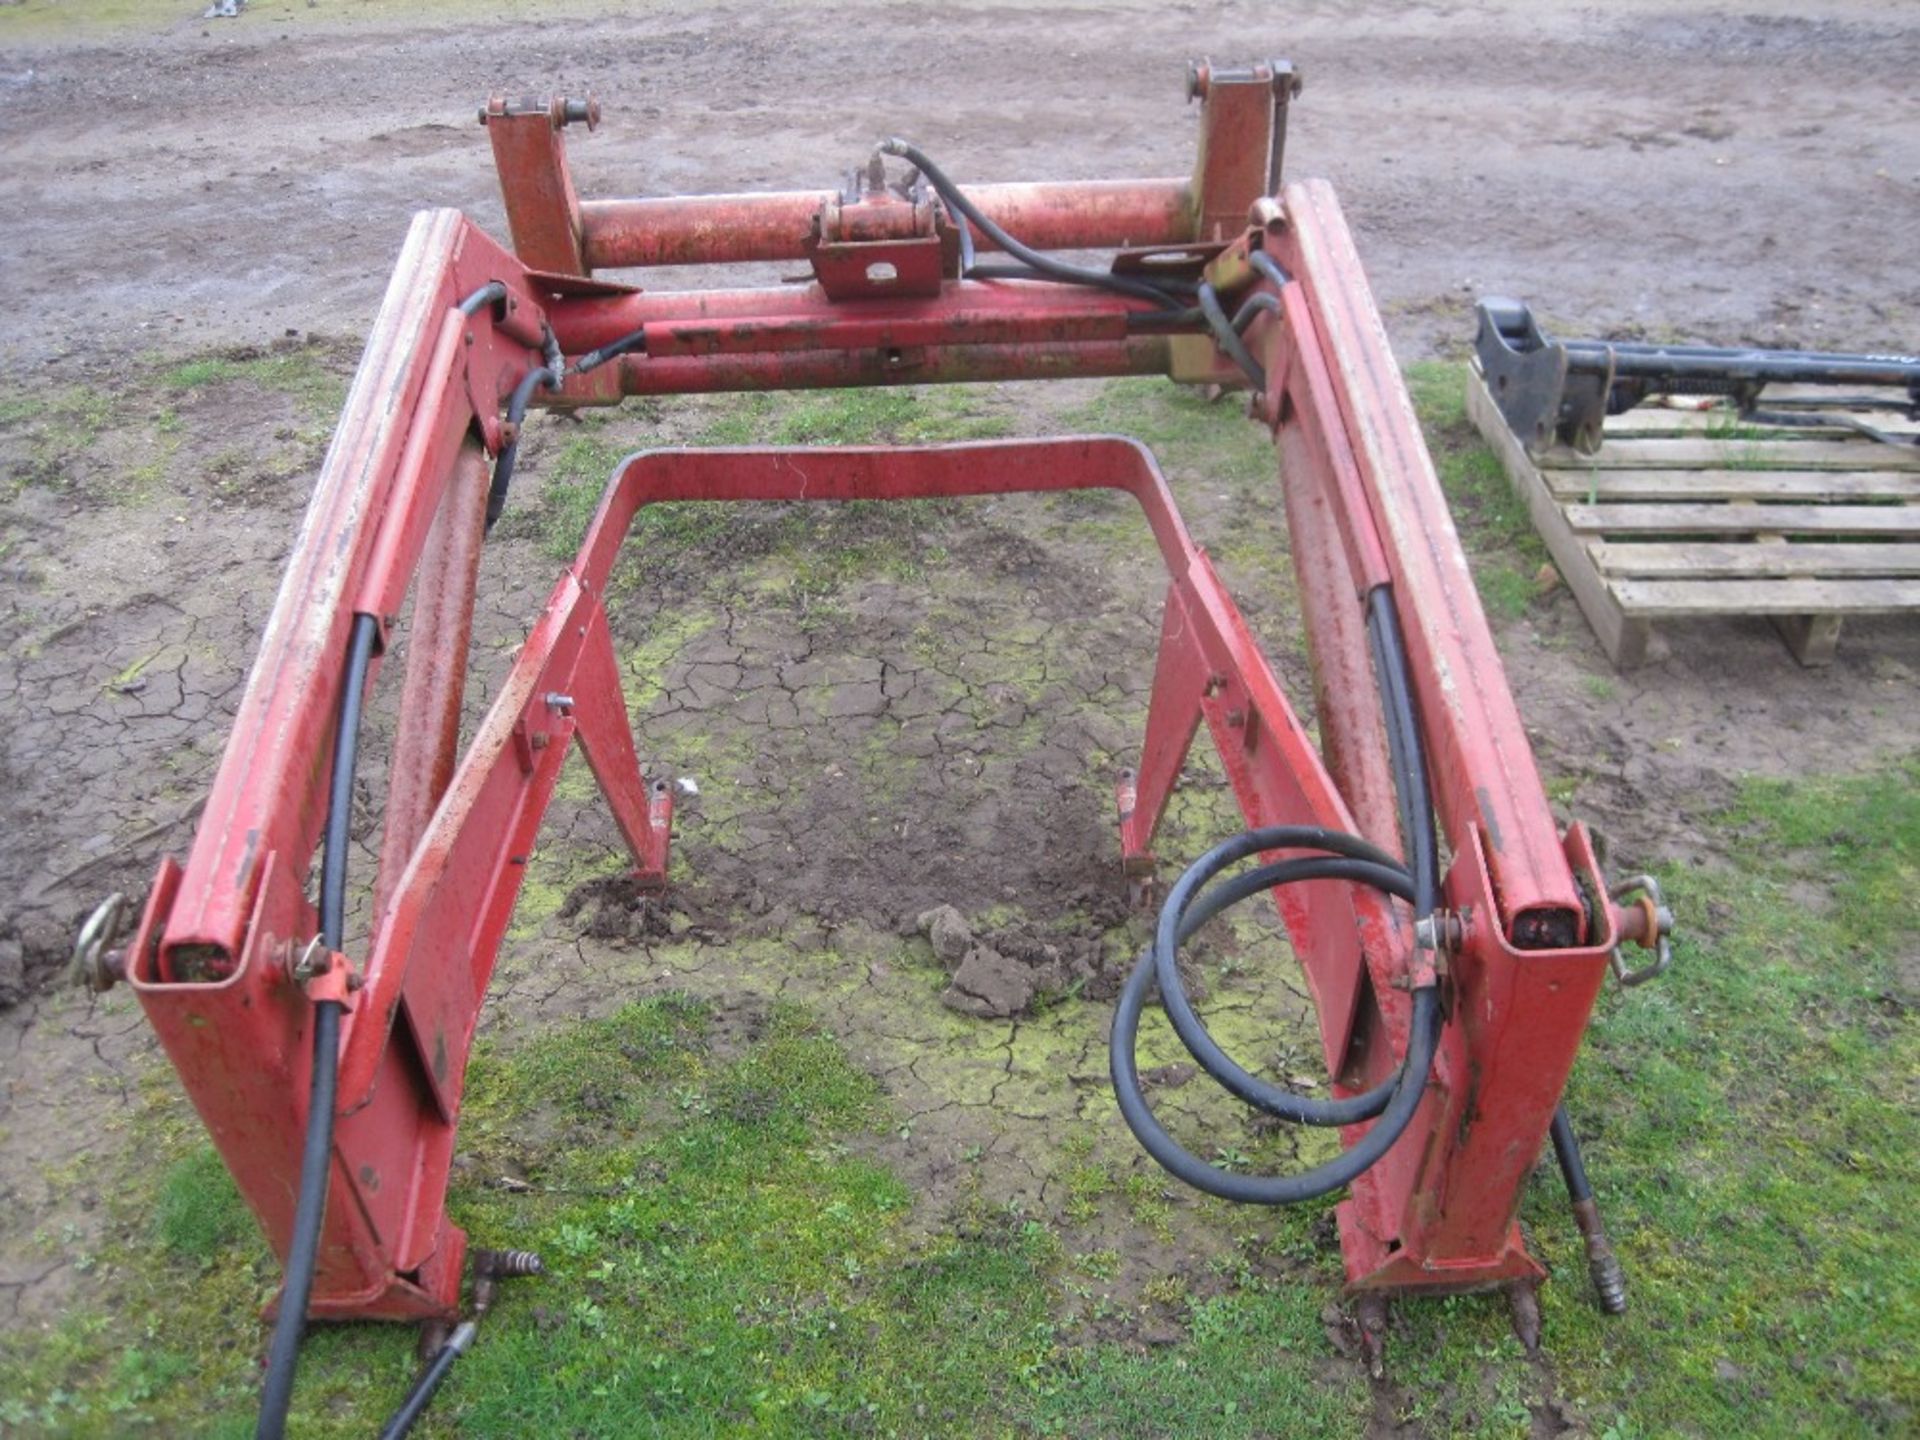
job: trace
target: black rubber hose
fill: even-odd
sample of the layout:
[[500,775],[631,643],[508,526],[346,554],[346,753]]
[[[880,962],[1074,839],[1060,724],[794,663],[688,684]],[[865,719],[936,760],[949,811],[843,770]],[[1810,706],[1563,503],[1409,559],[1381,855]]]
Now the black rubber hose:
[[1197,292],[1199,307],[1213,333],[1216,343],[1244,373],[1257,391],[1264,392],[1266,388],[1266,377],[1264,369],[1247,348],[1238,330],[1226,313],[1215,290],[1210,284],[1202,283]]
[[1247,258],[1249,266],[1278,287],[1283,288],[1291,282],[1292,277],[1273,257],[1260,250],[1251,250]]
[[353,618],[330,776],[329,799],[324,832],[319,904],[320,938],[326,949],[338,951],[344,934],[346,871],[355,768],[367,676],[378,633],[376,618],[358,613]]
[[585,373],[619,356],[635,352],[644,352],[646,348],[646,330],[641,327],[582,356],[575,361],[572,368],[575,373]]
[[[1140,312],[1127,316],[1130,328],[1155,329],[1174,329],[1186,326],[1200,327],[1208,324],[1205,312],[1197,306],[1175,311]],[[1263,313],[1279,313],[1282,307],[1276,297],[1264,291],[1248,297],[1234,314],[1231,322],[1233,330],[1243,336],[1256,317]]]
[[496,280],[491,281],[477,289],[458,304],[457,309],[464,315],[470,318],[484,307],[499,303],[507,298],[508,290],[504,283]]
[[1557,1107],[1551,1123],[1550,1132],[1555,1152],[1571,1201],[1576,1205],[1593,1200],[1593,1190],[1585,1169],[1583,1157],[1564,1103]]
[[1403,823],[1404,840],[1414,881],[1413,903],[1416,919],[1426,918],[1440,906],[1440,878],[1437,836],[1424,750],[1404,642],[1390,588],[1378,585],[1366,595],[1366,620],[1373,645]]
[[[336,1001],[321,1000],[313,1008],[314,1046],[308,1113],[292,1236],[284,1269],[280,1307],[270,1344],[255,1440],[282,1440],[317,1261],[331,1171],[332,1139],[337,1092],[338,1042],[343,1007]],[[340,949],[344,929],[346,858],[349,844],[354,773],[366,682],[378,629],[373,616],[354,616],[331,770],[320,888],[320,942],[328,952]]]
[[[1312,827],[1271,827],[1232,838],[1202,856],[1176,883],[1163,906],[1150,952],[1164,1010],[1184,1046],[1202,1068],[1232,1094],[1254,1107],[1296,1123],[1323,1126],[1346,1126],[1378,1115],[1390,1101],[1399,1078],[1390,1079],[1361,1095],[1325,1100],[1304,1096],[1262,1081],[1242,1068],[1217,1045],[1192,1007],[1178,970],[1177,953],[1186,936],[1224,905],[1235,903],[1250,877],[1238,877],[1233,899],[1214,900],[1215,891],[1201,890],[1220,870],[1252,854],[1281,849],[1320,849],[1342,857],[1348,867],[1340,875],[1410,900],[1414,889],[1405,866],[1359,837]],[[1282,862],[1249,873],[1255,877],[1296,862]]]
[[[1297,1203],[1342,1189],[1378,1161],[1404,1133],[1423,1096],[1437,1046],[1440,1012],[1436,987],[1426,986],[1414,991],[1409,1043],[1400,1078],[1387,1107],[1358,1143],[1327,1163],[1296,1175],[1272,1177],[1243,1176],[1219,1169],[1187,1151],[1161,1126],[1145,1100],[1135,1058],[1139,1021],[1153,973],[1151,957],[1143,957],[1121,994],[1110,1045],[1111,1074],[1123,1118],[1149,1154],[1173,1175],[1197,1189],[1233,1202],[1273,1205]],[[1244,889],[1236,880],[1216,888],[1224,906],[1226,893],[1237,892],[1240,897],[1291,879],[1338,878],[1340,859],[1286,861],[1287,873],[1275,876],[1276,866],[1238,879],[1248,882]]]
[[1233,316],[1232,327],[1237,334],[1243,335],[1257,316],[1262,313],[1279,313],[1282,308],[1279,298],[1266,292],[1257,292],[1247,298]]
[[475,1322],[467,1321],[460,1324],[424,1370],[403,1402],[380,1432],[378,1440],[399,1440],[410,1432],[459,1356],[471,1346],[476,1332]]
[[906,159],[923,174],[945,203],[1009,255],[1053,279],[1099,287],[1174,308],[1182,305],[1178,298],[1151,282],[1073,264],[1037,251],[1011,236],[974,205],[940,168],[912,143],[891,137],[876,147],[883,153]]
[[497,460],[487,499],[485,526],[490,531],[504,509],[517,455],[518,428],[525,416],[534,390],[543,385],[551,389],[559,384],[560,377],[552,367],[539,367],[529,371],[516,387],[509,400],[506,423],[515,428],[514,439],[503,447]]

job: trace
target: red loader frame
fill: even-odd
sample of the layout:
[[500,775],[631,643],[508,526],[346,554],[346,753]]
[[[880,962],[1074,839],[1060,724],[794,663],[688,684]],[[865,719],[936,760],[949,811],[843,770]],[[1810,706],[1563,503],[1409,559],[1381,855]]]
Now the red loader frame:
[[[1202,325],[1143,330],[1143,301],[1077,284],[961,278],[960,245],[991,240],[924,195],[856,185],[845,192],[580,202],[567,172],[563,127],[598,117],[592,104],[491,102],[482,114],[501,174],[515,254],[446,209],[418,216],[368,342],[185,866],[164,860],[122,968],[275,1251],[286,1254],[297,1189],[316,995],[347,1000],[330,1186],[312,1316],[444,1321],[459,1312],[465,1238],[443,1209],[467,1056],[498,948],[570,740],[578,740],[648,885],[665,884],[673,798],[641,778],[601,597],[617,551],[641,505],[677,499],[844,500],[1114,486],[1139,500],[1171,575],[1142,759],[1120,790],[1123,870],[1149,873],[1153,833],[1199,724],[1206,722],[1249,824],[1317,824],[1398,848],[1396,805],[1360,597],[1389,586],[1404,631],[1446,845],[1446,943],[1419,950],[1406,907],[1337,880],[1287,887],[1278,902],[1315,997],[1328,1068],[1342,1094],[1380,1082],[1407,1046],[1408,989],[1443,969],[1448,1014],[1432,1079],[1412,1126],[1338,1210],[1348,1283],[1358,1291],[1461,1290],[1540,1278],[1514,1220],[1522,1184],[1539,1154],[1610,957],[1624,935],[1651,939],[1649,915],[1611,903],[1585,830],[1557,831],[1448,511],[1340,210],[1326,183],[1277,184],[1292,67],[1272,62],[1236,71],[1194,66],[1189,91],[1202,105],[1198,166],[1190,179],[973,186],[967,193],[992,220],[1039,250],[1119,249],[1116,272],[1202,274],[1225,296],[1273,295],[1244,338],[1266,375],[1250,412],[1273,431],[1316,676],[1321,749],[1313,745],[1145,450],[1113,437],[900,449],[655,451],[625,461],[464,755],[457,742],[490,456],[513,442],[502,402],[553,350],[574,358],[644,331],[644,347],[565,380],[542,404],[616,404],[623,395],[1127,374],[1244,384]],[[410,588],[415,600],[368,945],[363,957],[313,956],[317,914],[305,888],[322,828],[350,626],[372,616],[384,648]],[[596,270],[744,261],[810,263],[810,285],[655,293],[595,278]],[[492,283],[499,298],[468,311],[459,302]]]

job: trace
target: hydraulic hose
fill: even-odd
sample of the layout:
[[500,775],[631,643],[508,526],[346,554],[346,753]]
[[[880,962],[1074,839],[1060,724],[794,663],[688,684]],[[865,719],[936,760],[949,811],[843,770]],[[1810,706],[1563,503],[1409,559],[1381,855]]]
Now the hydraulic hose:
[[1247,257],[1247,264],[1280,289],[1291,283],[1292,276],[1272,256],[1260,250],[1250,250]]
[[1552,1142],[1571,1202],[1571,1206],[1587,1252],[1590,1276],[1602,1309],[1609,1314],[1624,1314],[1628,1306],[1627,1285],[1622,1266],[1612,1247],[1600,1213],[1565,1103],[1557,1107],[1550,1128]]
[[[255,1440],[282,1440],[318,1255],[330,1175],[342,1005],[323,999],[313,1009],[314,1050],[307,1119],[293,1229],[284,1271],[280,1308],[271,1340]],[[329,953],[340,948],[344,931],[346,863],[352,808],[352,793],[366,681],[378,630],[373,616],[354,616],[332,761],[320,887],[320,942]]]
[[[1329,1162],[1299,1174],[1275,1177],[1242,1175],[1220,1169],[1187,1151],[1160,1125],[1146,1101],[1138,1073],[1136,1055],[1139,1021],[1154,970],[1151,957],[1143,957],[1120,996],[1110,1048],[1112,1077],[1123,1117],[1148,1153],[1169,1172],[1195,1188],[1234,1202],[1270,1205],[1298,1203],[1343,1188],[1376,1163],[1404,1133],[1420,1103],[1436,1052],[1440,1018],[1437,990],[1431,984],[1414,991],[1408,1050],[1387,1105],[1360,1141]],[[1306,879],[1351,878],[1348,859],[1328,858],[1289,861],[1261,868],[1214,888],[1188,914],[1193,928],[1227,905],[1275,885]]]
[[917,147],[900,138],[888,138],[877,147],[880,152],[905,159],[919,170],[951,210],[956,212],[1006,253],[1047,277],[1065,282],[1089,285],[1140,298],[1171,308],[1180,308],[1182,303],[1176,296],[1152,282],[1072,264],[1036,250],[1015,239],[977,207],[942,170]]
[[508,404],[506,423],[513,428],[513,439],[503,447],[497,460],[487,499],[485,526],[489,532],[504,510],[516,461],[519,427],[523,421],[535,389],[543,385],[549,388],[557,387],[562,379],[556,367],[549,365],[531,369],[513,391]]
[[1437,837],[1426,762],[1403,636],[1390,587],[1382,585],[1371,590],[1366,597],[1366,621],[1381,692],[1391,763],[1415,893],[1412,899],[1416,919],[1426,919],[1440,904],[1440,880]]
[[622,355],[646,351],[646,330],[643,326],[578,358],[572,366],[575,373],[586,373],[609,361]]
[[379,1440],[399,1440],[410,1432],[450,1370],[456,1359],[472,1345],[477,1327],[473,1321],[464,1321],[456,1328],[419,1377],[402,1404],[379,1433]]
[[1571,1201],[1576,1205],[1592,1202],[1594,1193],[1584,1165],[1584,1160],[1567,1110],[1563,1104],[1556,1108],[1551,1124],[1550,1133],[1556,1156]]
[[1248,350],[1239,330],[1226,313],[1213,286],[1204,282],[1198,287],[1197,296],[1200,309],[1214,335],[1216,343],[1243,372],[1258,392],[1264,393],[1266,386],[1265,370]]
[[[1359,837],[1315,827],[1283,826],[1254,830],[1220,843],[1194,863],[1176,882],[1160,912],[1152,947],[1135,968],[1119,1000],[1110,1049],[1112,1078],[1123,1116],[1148,1153],[1178,1178],[1209,1194],[1246,1203],[1289,1205],[1348,1185],[1389,1150],[1412,1120],[1431,1074],[1441,1021],[1437,983],[1415,988],[1407,1050],[1397,1073],[1361,1095],[1319,1101],[1262,1081],[1239,1066],[1212,1040],[1187,998],[1177,964],[1179,945],[1219,911],[1265,889],[1305,880],[1338,879],[1370,886],[1411,904],[1418,920],[1432,915],[1440,900],[1438,847],[1424,751],[1404,644],[1390,590],[1380,586],[1366,596],[1367,623],[1380,691],[1408,865]],[[1240,1100],[1291,1122],[1334,1127],[1375,1120],[1361,1140],[1330,1162],[1301,1174],[1275,1177],[1242,1176],[1221,1170],[1181,1147],[1152,1114],[1140,1084],[1136,1056],[1139,1022],[1150,986],[1157,983],[1163,1010],[1199,1066]],[[1214,878],[1241,859],[1276,850],[1318,850],[1323,855],[1279,861],[1221,882]],[[1213,328],[1239,335],[1208,286],[1199,295]]]
[[1221,908],[1241,898],[1237,888],[1252,884],[1251,878],[1281,867],[1269,866],[1228,883],[1236,890],[1217,890],[1195,904],[1207,882],[1227,866],[1262,851],[1302,848],[1329,851],[1347,861],[1332,877],[1352,879],[1411,901],[1413,889],[1407,869],[1385,852],[1357,837],[1313,827],[1273,827],[1237,836],[1215,847],[1185,872],[1169,894],[1161,912],[1150,956],[1164,1011],[1193,1059],[1234,1096],[1257,1108],[1295,1123],[1339,1127],[1375,1117],[1387,1106],[1400,1080],[1396,1077],[1359,1096],[1326,1101],[1304,1096],[1257,1079],[1228,1057],[1212,1039],[1190,1004],[1177,964],[1177,952],[1184,939]]
[[480,309],[499,303],[507,298],[508,290],[503,282],[495,280],[479,287],[459,303],[457,308],[462,315],[472,318]]

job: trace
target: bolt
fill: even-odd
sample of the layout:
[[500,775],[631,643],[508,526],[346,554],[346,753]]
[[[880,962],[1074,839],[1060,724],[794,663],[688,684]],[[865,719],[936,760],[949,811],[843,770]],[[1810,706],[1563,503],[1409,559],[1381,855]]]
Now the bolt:
[[1368,1291],[1357,1297],[1354,1304],[1353,1319],[1358,1330],[1364,1359],[1370,1376],[1375,1380],[1384,1379],[1385,1339],[1388,1324],[1388,1302],[1386,1296],[1376,1291]]
[[542,698],[548,707],[563,715],[571,713],[575,702],[572,696],[559,692],[546,692]]
[[289,959],[288,972],[296,983],[304,983],[324,973],[328,967],[328,951],[321,936],[316,934],[297,957],[293,955],[290,945],[288,952]]
[[1415,932],[1416,946],[1421,949],[1443,954],[1454,953],[1462,944],[1464,928],[1459,916],[1445,911],[1437,911],[1416,921]]
[[1210,86],[1210,62],[1205,60],[1189,61],[1186,79],[1186,98],[1190,102],[1197,99],[1206,99]]
[[1250,228],[1263,231],[1282,225],[1284,221],[1284,211],[1280,201],[1274,196],[1262,196],[1249,207],[1248,223]]
[[1289,60],[1268,60],[1268,66],[1272,74],[1272,86],[1276,98],[1289,99],[1300,94],[1303,88],[1303,79]]

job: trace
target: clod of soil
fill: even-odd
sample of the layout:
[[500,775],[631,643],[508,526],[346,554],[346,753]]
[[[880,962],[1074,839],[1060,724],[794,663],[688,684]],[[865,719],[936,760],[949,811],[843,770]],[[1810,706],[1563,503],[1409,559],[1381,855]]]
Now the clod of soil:
[[1102,977],[1101,948],[1097,942],[1069,939],[1054,944],[1014,930],[979,938],[955,906],[941,905],[919,915],[915,928],[929,939],[935,956],[943,965],[952,965],[952,982],[941,998],[950,1009],[981,1019],[1005,1019],[1031,1013],[1039,1001],[1088,984]]

